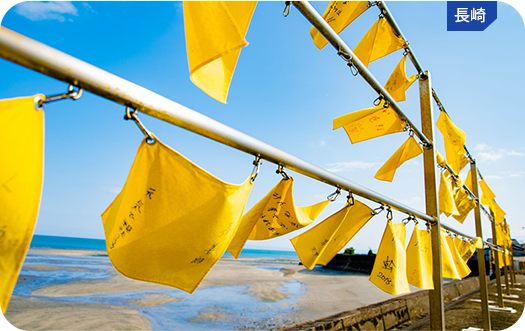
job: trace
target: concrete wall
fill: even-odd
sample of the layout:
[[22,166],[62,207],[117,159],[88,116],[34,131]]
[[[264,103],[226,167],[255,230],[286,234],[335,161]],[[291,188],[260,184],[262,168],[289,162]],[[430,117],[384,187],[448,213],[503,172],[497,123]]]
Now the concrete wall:
[[[303,323],[282,329],[287,331],[306,330],[312,331],[316,330],[388,330],[407,322],[418,318],[429,313],[429,306],[428,291],[418,291],[382,302],[366,306],[350,311],[344,312],[324,318]],[[450,302],[479,289],[479,281],[477,277],[452,282],[445,284],[443,289],[445,303]]]

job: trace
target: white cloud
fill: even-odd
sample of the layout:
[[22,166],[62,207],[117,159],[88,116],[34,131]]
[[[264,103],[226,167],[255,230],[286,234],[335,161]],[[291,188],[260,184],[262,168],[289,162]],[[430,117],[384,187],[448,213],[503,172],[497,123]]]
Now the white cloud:
[[348,162],[341,162],[329,163],[326,168],[327,170],[335,173],[340,172],[349,172],[357,170],[367,170],[374,169],[380,166],[381,163],[374,162],[354,161]]
[[76,7],[69,1],[49,1],[47,2],[24,2],[19,4],[15,6],[14,11],[18,14],[25,17],[30,20],[34,21],[47,20],[57,20],[60,22],[64,22],[66,20],[66,16],[70,15],[74,16],[78,16],[78,11]]
[[100,190],[112,193],[113,194],[119,194],[122,189],[122,187],[110,186],[106,187],[99,187]]
[[482,143],[475,146],[475,150],[477,153],[476,158],[482,161],[496,161],[501,159],[507,156],[524,156],[525,153],[513,151],[509,151],[504,149],[495,149],[492,147]]

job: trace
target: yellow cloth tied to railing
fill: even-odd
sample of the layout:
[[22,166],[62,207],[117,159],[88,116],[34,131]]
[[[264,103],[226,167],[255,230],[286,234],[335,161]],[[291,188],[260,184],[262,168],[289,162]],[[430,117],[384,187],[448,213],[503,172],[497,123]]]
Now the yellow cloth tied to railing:
[[459,274],[450,248],[446,239],[447,235],[445,231],[441,228],[440,239],[441,252],[442,264],[442,277],[445,278],[457,279],[461,279]]
[[394,295],[410,292],[407,277],[407,267],[405,246],[406,238],[406,226],[402,223],[394,224],[390,221],[388,221],[377,253],[375,262],[369,280],[379,288],[387,293]]
[[417,80],[418,76],[417,74],[413,75],[409,77],[406,76],[406,65],[407,55],[404,55],[399,63],[394,70],[386,83],[384,87],[386,90],[393,98],[397,102],[406,101],[406,90]]
[[454,201],[457,208],[458,215],[452,215],[458,222],[463,223],[466,218],[472,209],[474,209],[476,205],[476,201],[470,198],[470,196],[462,186],[462,184],[459,184],[455,191],[454,196]]
[[401,37],[396,35],[392,27],[385,18],[379,18],[369,30],[354,49],[354,54],[360,59],[364,66],[368,67],[370,63],[391,53],[403,48],[405,46],[405,42]]
[[377,172],[375,176],[376,179],[381,180],[392,182],[396,171],[403,163],[423,153],[423,149],[413,136],[410,136],[400,147],[385,163]]
[[494,201],[492,201],[489,206],[490,210],[493,212],[495,221],[499,224],[503,224],[505,221],[506,212]]
[[415,226],[409,243],[406,250],[407,270],[406,269],[408,283],[414,286],[424,289],[434,289],[433,282],[433,275],[431,237],[430,232],[426,230],[420,230]]
[[306,268],[311,269],[317,264],[326,265],[355,235],[373,216],[372,211],[368,206],[355,199],[354,205],[348,205],[324,220],[311,229],[291,239],[293,245],[301,261]]
[[496,196],[483,179],[482,178],[479,182],[480,187],[482,192],[482,195],[480,201],[481,203],[490,207],[494,201],[493,201]]
[[446,244],[447,244],[449,248],[457,271],[460,278],[462,279],[469,275],[471,272],[470,268],[467,266],[466,262],[459,253],[457,248],[452,237],[453,236],[447,236],[446,240]]
[[442,111],[436,125],[444,137],[445,149],[447,162],[457,175],[461,170],[468,163],[468,159],[465,155],[465,151],[464,147],[466,139],[466,134],[452,122],[447,114],[443,111]]
[[333,130],[343,127],[349,138],[352,144],[363,141],[385,135],[404,131],[406,125],[405,121],[403,121],[392,107],[383,108],[384,102],[380,102],[382,103],[372,108],[364,109],[357,111],[338,117],[333,120]]
[[242,48],[248,45],[245,38],[257,1],[183,1],[187,53],[191,79],[196,86],[215,99],[225,104],[230,84]]
[[472,241],[463,240],[459,237],[455,237],[454,240],[454,245],[455,245],[459,255],[460,255],[464,262],[466,262],[471,258],[474,253],[476,249],[475,243],[471,242]]
[[177,152],[156,139],[152,145],[143,140],[140,146],[123,189],[102,215],[108,255],[117,270],[130,278],[172,286],[190,293],[194,292],[210,270],[223,255],[237,230],[252,186],[249,177],[242,185],[233,185],[220,180],[196,165]]
[[439,197],[439,207],[440,213],[444,213],[447,217],[453,215],[460,215],[457,209],[454,199],[451,181],[451,178],[446,176],[442,171],[441,173],[441,177],[439,191],[438,195]]
[[[330,2],[322,17],[334,31],[338,34],[369,8],[369,1],[330,1]],[[324,37],[315,27],[310,27],[310,33],[315,45],[320,49],[322,49],[329,43]]]
[[45,96],[39,95],[28,97],[0,100],[0,120],[3,138],[0,144],[0,307],[5,314],[13,290],[32,238],[38,214],[42,189],[43,177],[44,147],[44,110],[35,108],[35,100]]
[[238,230],[228,248],[228,252],[236,258],[238,258],[244,245],[247,240],[265,240],[278,237],[291,232],[302,228],[312,223],[328,204],[331,200],[326,200],[310,206],[300,207],[295,206],[293,195],[293,185],[294,181],[292,177],[284,178],[261,200],[244,215],[242,219]]

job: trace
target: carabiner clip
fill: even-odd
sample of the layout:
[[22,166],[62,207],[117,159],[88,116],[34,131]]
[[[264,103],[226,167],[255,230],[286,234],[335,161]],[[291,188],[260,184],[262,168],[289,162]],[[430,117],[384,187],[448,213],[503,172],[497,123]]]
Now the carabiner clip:
[[341,189],[340,187],[336,187],[336,191],[327,196],[327,200],[330,200],[332,202],[336,201],[336,200],[341,193]]
[[277,174],[281,174],[284,179],[287,180],[291,178],[284,170],[283,166],[281,165],[283,164],[279,164],[278,167],[278,169],[276,171]]
[[145,135],[146,141],[149,144],[154,144],[155,142],[155,138],[153,134],[146,128],[145,127],[138,117],[137,112],[136,110],[131,111],[131,108],[127,106],[126,108],[126,112],[124,116],[125,121],[126,120],[133,120],[144,135]]
[[252,173],[250,177],[250,183],[253,183],[258,175],[260,166],[262,163],[262,158],[258,155],[253,162],[254,167],[252,171]]
[[388,206],[386,207],[387,211],[386,217],[389,222],[393,220],[393,213],[391,208],[389,207],[391,206]]
[[373,216],[380,214],[385,208],[383,204],[381,202],[380,207],[379,207],[373,210],[371,213]]
[[350,207],[354,205],[355,204],[355,200],[353,195],[352,192],[349,192],[349,195],[347,197],[347,207]]

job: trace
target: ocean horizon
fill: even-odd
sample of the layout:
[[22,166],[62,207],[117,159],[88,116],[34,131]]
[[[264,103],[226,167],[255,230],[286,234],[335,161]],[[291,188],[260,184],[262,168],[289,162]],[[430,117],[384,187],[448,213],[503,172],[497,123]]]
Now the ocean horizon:
[[[104,239],[69,237],[45,235],[34,235],[29,248],[43,248],[60,249],[83,250],[99,250],[106,251],[106,244]],[[292,259],[299,260],[295,251],[290,251],[267,249],[253,249],[245,248],[241,253],[240,258],[263,258],[274,259],[278,258],[285,259]],[[227,252],[222,257],[234,257]]]

